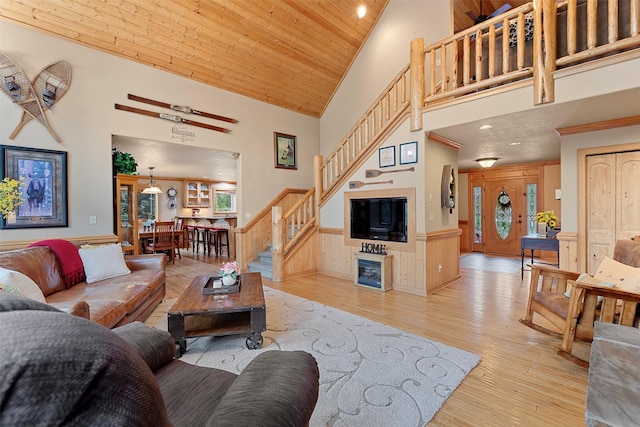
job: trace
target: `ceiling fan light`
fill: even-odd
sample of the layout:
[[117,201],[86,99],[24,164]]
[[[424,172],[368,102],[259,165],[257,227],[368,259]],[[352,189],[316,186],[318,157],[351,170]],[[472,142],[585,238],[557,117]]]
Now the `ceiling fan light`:
[[484,168],[488,168],[491,167],[497,162],[498,158],[482,158],[476,160],[477,163]]

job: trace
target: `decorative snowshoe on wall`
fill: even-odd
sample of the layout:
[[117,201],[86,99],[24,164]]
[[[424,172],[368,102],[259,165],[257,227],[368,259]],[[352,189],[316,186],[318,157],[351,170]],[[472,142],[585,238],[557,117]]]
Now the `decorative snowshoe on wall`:
[[69,88],[71,77],[71,65],[65,61],[59,61],[51,64],[41,70],[31,82],[26,75],[15,62],[5,54],[0,51],[0,75],[4,84],[0,85],[0,89],[17,105],[22,109],[22,115],[19,123],[9,138],[14,139],[21,129],[31,120],[35,119],[45,126],[56,141],[60,143],[61,141],[50,126],[45,115],[45,110],[49,109],[61,99]]

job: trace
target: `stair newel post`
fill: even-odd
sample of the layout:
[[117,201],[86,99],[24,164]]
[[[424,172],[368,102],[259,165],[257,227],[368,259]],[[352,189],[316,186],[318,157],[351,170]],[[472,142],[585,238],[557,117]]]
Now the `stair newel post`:
[[411,41],[410,56],[410,112],[411,116],[410,121],[411,131],[421,130],[423,128],[422,117],[422,108],[424,107],[425,93],[425,43],[424,38],[418,38]]
[[273,261],[272,270],[272,280],[275,282],[281,282],[284,278],[284,259],[283,248],[284,244],[283,237],[285,232],[284,227],[284,219],[282,216],[282,208],[279,206],[272,206],[272,263]]

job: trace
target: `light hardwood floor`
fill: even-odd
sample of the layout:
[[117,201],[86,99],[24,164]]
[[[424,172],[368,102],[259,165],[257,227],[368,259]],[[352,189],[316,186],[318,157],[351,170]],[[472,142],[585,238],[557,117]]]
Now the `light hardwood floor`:
[[[483,359],[445,403],[428,426],[585,426],[584,416],[588,371],[556,355],[560,340],[535,331],[517,322],[524,315],[528,287],[529,273],[525,271],[524,280],[520,280],[520,272],[510,273],[463,267],[461,280],[427,297],[417,296],[397,291],[380,292],[353,285],[350,281],[319,275],[312,275],[275,283],[263,278],[264,285],[368,318],[431,339],[478,354]],[[168,298],[178,297],[195,275],[213,273],[217,270],[210,264],[219,265],[228,259],[198,255],[185,251],[182,259],[167,268]],[[490,258],[486,263],[494,270],[500,270],[500,258]],[[578,344],[578,351],[588,352],[587,344]],[[505,259],[505,263],[513,265],[514,259]]]

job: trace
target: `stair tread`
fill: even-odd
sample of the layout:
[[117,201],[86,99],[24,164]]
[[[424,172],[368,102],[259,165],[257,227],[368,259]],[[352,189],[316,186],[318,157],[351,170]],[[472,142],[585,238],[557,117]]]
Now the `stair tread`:
[[252,261],[248,263],[248,266],[251,267],[267,270],[271,271],[272,269],[272,264],[266,263],[259,261]]

